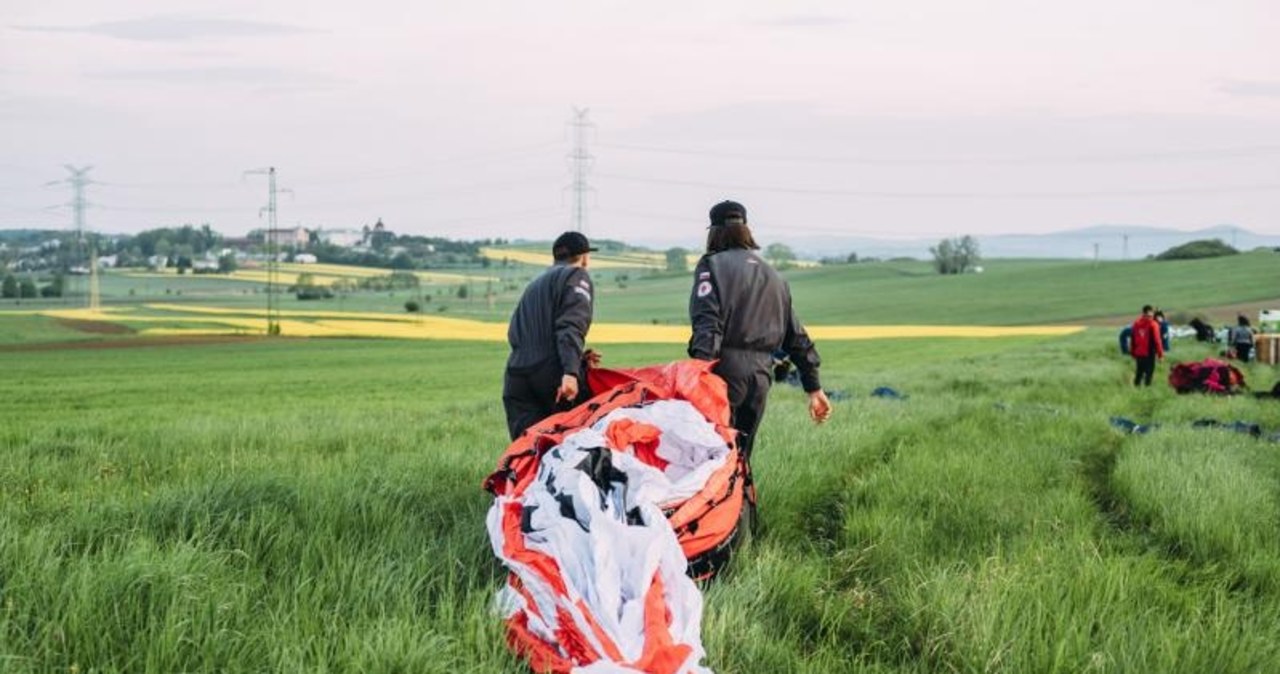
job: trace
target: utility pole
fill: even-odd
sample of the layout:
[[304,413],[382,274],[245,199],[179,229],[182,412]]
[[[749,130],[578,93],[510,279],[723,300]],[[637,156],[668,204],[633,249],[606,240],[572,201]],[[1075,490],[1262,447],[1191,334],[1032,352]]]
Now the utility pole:
[[1123,237],[1122,260],[1127,261],[1129,258],[1129,236],[1127,233],[1122,235]]
[[1096,241],[1093,244],[1093,266],[1096,268],[1099,264],[1099,245]]
[[96,241],[90,248],[90,282],[88,298],[88,308],[93,312],[98,312],[100,309],[100,290],[99,273],[97,259],[98,258]]
[[572,221],[572,229],[576,231],[586,233],[587,229],[586,196],[591,189],[587,182],[587,175],[594,158],[587,150],[587,130],[594,126],[587,118],[589,110],[585,108],[574,108],[574,118],[571,124],[574,136],[574,149],[569,157],[572,163],[573,181],[571,187],[574,193],[574,203]]
[[275,167],[244,172],[248,175],[268,175],[268,205],[259,210],[259,218],[265,210],[268,217],[268,226],[264,239],[267,256],[267,324],[266,333],[269,337],[281,335],[278,292],[279,288],[279,271],[278,267],[279,247],[279,234],[277,230],[277,188]]
[[[72,200],[68,205],[72,206],[75,238],[73,243],[71,257],[68,264],[68,276],[77,277],[75,270],[83,264],[90,268],[96,265],[96,261],[84,259],[85,255],[84,236],[86,218],[84,213],[91,204],[85,197],[85,189],[88,185],[96,183],[87,174],[94,166],[87,166],[79,168],[65,163],[64,168],[71,174],[65,179],[48,183],[47,185],[69,184],[73,190]],[[90,304],[96,304],[96,298],[88,298]],[[76,282],[76,291],[80,284]]]

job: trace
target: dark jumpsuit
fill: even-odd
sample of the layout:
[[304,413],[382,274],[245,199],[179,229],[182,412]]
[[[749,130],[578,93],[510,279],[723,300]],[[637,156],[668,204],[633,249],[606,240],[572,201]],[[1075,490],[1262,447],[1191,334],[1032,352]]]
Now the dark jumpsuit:
[[[555,397],[563,375],[572,375],[579,378],[580,399],[586,395],[586,388],[580,377],[585,338],[591,324],[593,312],[591,279],[587,271],[578,267],[558,264],[546,270],[529,284],[514,311],[508,328],[508,339],[511,349],[504,376],[503,400],[510,437],[515,440],[528,428],[555,412],[557,407]],[[567,407],[577,402],[561,403]]]
[[772,354],[781,348],[797,367],[805,392],[821,390],[818,371],[820,359],[815,347],[793,310],[789,286],[754,250],[732,249],[703,256],[696,267],[689,308],[692,330],[687,352],[692,358],[719,361],[713,370],[727,382],[732,426],[739,431],[739,447],[744,457],[749,459],[757,431],[763,416],[772,379]]

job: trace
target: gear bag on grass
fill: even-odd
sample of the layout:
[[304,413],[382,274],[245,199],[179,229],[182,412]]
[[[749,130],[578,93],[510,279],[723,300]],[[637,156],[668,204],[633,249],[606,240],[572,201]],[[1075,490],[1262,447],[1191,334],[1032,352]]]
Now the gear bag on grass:
[[1240,370],[1228,363],[1210,358],[1196,362],[1178,363],[1171,369],[1168,379],[1170,385],[1179,393],[1199,392],[1226,395],[1237,394],[1246,387],[1245,378]]

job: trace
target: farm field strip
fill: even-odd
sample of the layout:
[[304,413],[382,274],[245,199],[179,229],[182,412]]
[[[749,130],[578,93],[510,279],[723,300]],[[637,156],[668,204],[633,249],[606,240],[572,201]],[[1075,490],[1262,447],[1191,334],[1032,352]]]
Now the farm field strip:
[[[342,280],[355,280],[386,276],[398,270],[319,263],[314,264],[280,263],[278,279],[281,283],[293,285],[302,274],[312,274],[316,285],[331,285]],[[407,271],[426,284],[453,284],[469,282],[499,282],[500,278],[487,274],[469,274],[428,271]],[[226,274],[207,275],[215,279],[262,283],[268,280],[268,272],[264,267],[241,268]],[[175,269],[160,272],[124,271],[118,275],[133,278],[150,278],[171,279],[179,276]],[[192,275],[193,279],[201,275]]]
[[[665,269],[666,265],[665,258],[660,259],[646,256],[614,255],[596,253],[591,256],[591,268],[596,269],[634,269],[638,268],[657,269]],[[507,260],[519,263],[538,266],[550,266],[553,262],[552,256],[548,253],[522,249],[507,249],[483,247],[480,250],[481,255],[490,260],[497,261]]]
[[[282,334],[293,336],[318,336],[373,337],[417,339],[453,339],[471,341],[504,342],[506,338],[506,323],[442,317],[432,315],[282,310]],[[143,328],[140,334],[217,334],[216,325],[224,325],[235,334],[253,334],[264,331],[265,309],[235,309],[159,303],[143,305],[162,315],[143,315],[125,308],[83,309],[53,309],[39,312],[46,316],[78,320],[153,324],[175,322],[206,324],[211,327],[181,328],[161,326]],[[909,339],[953,337],[972,338],[993,338],[1019,336],[1064,336],[1083,331],[1081,326],[949,326],[901,325],[897,326],[812,326],[808,328],[815,341],[836,341],[905,338]],[[626,323],[595,323],[588,338],[592,343],[686,343],[689,334],[687,326]]]

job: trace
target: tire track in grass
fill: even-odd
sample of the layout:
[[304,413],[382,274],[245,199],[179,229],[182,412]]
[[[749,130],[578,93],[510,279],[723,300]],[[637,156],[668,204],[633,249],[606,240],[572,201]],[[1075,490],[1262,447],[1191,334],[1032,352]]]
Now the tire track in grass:
[[1250,438],[1214,435],[1212,431],[1170,431],[1160,438],[1134,437],[1110,474],[1110,489],[1131,523],[1129,530],[1143,549],[1167,559],[1185,562],[1193,573],[1184,574],[1184,583],[1199,585],[1226,583],[1230,592],[1274,599],[1280,592],[1280,548],[1273,535],[1280,516],[1280,496],[1276,493],[1277,458]]
[[1102,445],[1083,454],[1080,460],[1079,473],[1083,480],[1090,499],[1097,509],[1100,517],[1109,529],[1118,535],[1125,536],[1132,535],[1134,526],[1126,503],[1114,489],[1112,479],[1122,445],[1122,440],[1114,435],[1107,438]]

